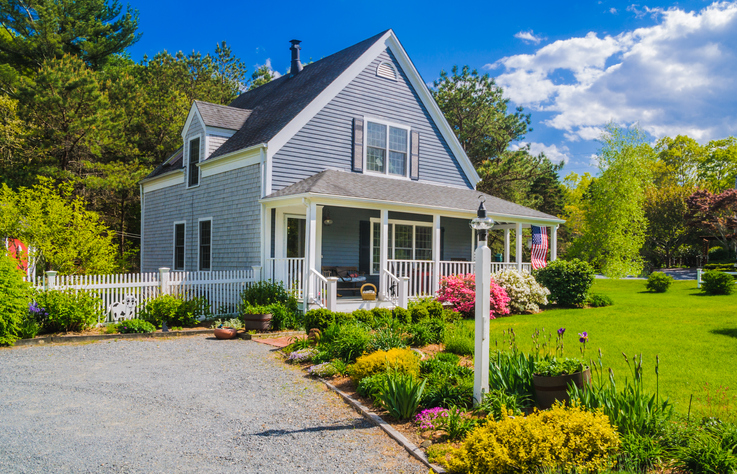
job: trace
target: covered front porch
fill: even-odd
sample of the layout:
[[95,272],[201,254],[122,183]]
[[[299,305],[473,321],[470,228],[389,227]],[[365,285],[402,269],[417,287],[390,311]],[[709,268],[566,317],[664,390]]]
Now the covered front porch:
[[[474,273],[475,234],[468,224],[475,214],[480,192],[462,190],[473,195],[473,203],[456,204],[455,209],[450,206],[415,205],[391,200],[359,199],[349,196],[308,193],[273,195],[264,199],[264,278],[281,282],[302,301],[305,309],[320,307],[348,311],[360,308],[406,306],[408,299],[434,295],[443,276]],[[523,216],[501,215],[487,200],[490,215],[496,222],[492,232],[497,250],[497,261],[492,262],[492,273],[511,268],[530,272],[529,253],[523,261],[529,238],[524,232],[532,225],[547,227],[550,243],[550,260],[556,259],[556,230],[560,220],[550,216]],[[365,284],[375,285],[378,295],[375,301],[361,300],[360,289]]]

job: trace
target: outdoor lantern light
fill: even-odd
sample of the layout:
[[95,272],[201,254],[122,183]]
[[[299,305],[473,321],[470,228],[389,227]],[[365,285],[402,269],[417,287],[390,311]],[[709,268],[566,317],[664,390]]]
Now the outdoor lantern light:
[[323,224],[326,226],[330,226],[333,224],[333,220],[330,217],[330,215],[329,210],[326,209],[324,213],[324,217]]
[[479,240],[486,240],[488,230],[492,228],[494,224],[494,222],[492,218],[487,217],[487,212],[484,205],[485,199],[484,195],[480,195],[479,198],[480,203],[477,212],[477,217],[472,220],[470,224],[471,228],[477,231],[478,233]]

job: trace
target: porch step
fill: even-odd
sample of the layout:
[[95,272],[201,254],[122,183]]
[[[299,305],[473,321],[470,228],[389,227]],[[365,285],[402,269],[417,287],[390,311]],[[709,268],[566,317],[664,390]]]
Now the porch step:
[[[337,302],[337,312],[351,312],[360,309],[370,310],[378,307],[381,308],[393,309],[395,305],[388,301],[380,301],[376,300],[372,301],[365,301],[358,297],[353,298],[349,297],[342,298],[339,298]],[[310,309],[317,309],[320,307],[315,304],[310,304]]]

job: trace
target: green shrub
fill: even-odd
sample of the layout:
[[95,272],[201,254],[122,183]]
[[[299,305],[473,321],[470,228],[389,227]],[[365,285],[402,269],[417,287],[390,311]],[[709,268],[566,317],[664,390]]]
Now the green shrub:
[[201,297],[197,297],[190,299],[183,299],[170,295],[161,295],[153,299],[147,301],[141,305],[139,313],[139,319],[145,320],[159,328],[165,320],[169,326],[175,326],[190,327],[196,324],[202,319],[208,317],[210,313],[209,305],[206,299]]
[[649,472],[653,470],[665,460],[667,455],[666,451],[660,444],[658,438],[648,435],[641,435],[636,433],[621,435],[620,465],[626,466],[639,472]]
[[396,371],[416,377],[419,375],[419,357],[415,352],[410,349],[403,349],[397,348],[386,351],[377,351],[371,354],[365,355],[357,358],[356,363],[351,366],[350,371],[352,378],[358,382],[366,377],[390,371]]
[[389,326],[393,324],[393,317],[392,310],[385,308],[378,308],[378,307],[371,310],[372,314],[373,314],[374,328],[383,327]]
[[373,312],[368,310],[362,309],[358,309],[353,312],[352,315],[354,319],[370,327],[374,327],[374,316]]
[[422,398],[421,405],[427,408],[441,407],[446,408],[454,407],[469,408],[473,406],[473,377],[460,379],[456,386],[450,383],[438,383],[436,379],[432,386],[430,383],[434,381],[430,378],[426,379],[427,385]]
[[486,415],[496,421],[500,421],[502,417],[510,415],[515,416],[519,416],[524,414],[526,404],[526,400],[522,400],[516,395],[507,393],[502,390],[491,390],[483,398],[482,402],[477,405],[474,411],[479,414]]
[[5,253],[3,248],[0,252],[0,345],[12,345],[19,335],[23,321],[27,318],[31,296],[30,284],[23,281],[23,273],[17,269],[17,263]]
[[281,303],[292,309],[297,309],[297,304],[296,300],[284,287],[283,282],[259,281],[249,284],[241,293],[241,300],[244,305],[248,304],[256,306],[267,306],[276,303]]
[[613,305],[613,300],[609,296],[601,294],[592,293],[589,296],[587,303],[590,306],[596,308],[600,307],[604,307]]
[[550,291],[550,300],[564,306],[583,306],[587,301],[589,291],[595,280],[595,271],[588,263],[577,259],[568,261],[560,260],[551,261],[546,267],[536,270],[533,274],[538,282]]
[[463,325],[459,325],[445,331],[444,341],[445,347],[445,351],[462,356],[467,355],[473,355],[475,348],[474,332],[472,328]]
[[564,408],[557,406],[548,411],[536,412],[526,417],[503,417],[499,422],[490,422],[476,429],[468,435],[459,448],[450,452],[450,459],[445,462],[452,472],[482,474],[507,474],[562,469],[566,472],[601,472],[613,466],[619,445],[619,439],[616,431],[603,414],[587,412],[577,407]]
[[409,342],[411,346],[418,347],[423,347],[430,344],[439,344],[443,342],[445,333],[445,323],[439,319],[429,319],[407,326],[406,330],[409,336]]
[[585,363],[582,359],[572,358],[559,359],[555,357],[551,358],[545,358],[538,360],[534,363],[534,374],[545,376],[555,376],[566,375],[581,372],[585,369]]
[[704,265],[704,270],[711,270],[724,271],[728,272],[731,271],[735,271],[736,268],[734,263],[708,263]]
[[735,284],[734,279],[731,275],[717,271],[707,271],[702,274],[702,291],[709,295],[730,295],[734,290]]
[[156,328],[149,322],[144,320],[138,319],[131,319],[120,322],[116,325],[118,332],[123,334],[128,333],[151,333],[155,332]]
[[676,450],[674,466],[680,471],[696,474],[731,473],[737,472],[737,453],[735,453],[733,448],[728,448],[724,446],[719,436],[712,432],[708,431],[700,432],[689,441],[688,445],[681,449]]
[[47,315],[43,323],[44,332],[73,331],[80,331],[88,328],[103,318],[102,309],[102,301],[89,292],[68,289],[66,290],[52,290],[36,292],[35,301],[37,306],[44,309]]
[[328,327],[323,334],[320,344],[321,349],[325,349],[335,358],[348,362],[354,361],[365,352],[368,344],[371,339],[371,335],[364,326],[356,324],[338,324],[336,323]]
[[716,263],[728,262],[730,259],[729,250],[721,246],[714,246],[709,249],[708,256],[708,261]]
[[533,380],[534,366],[536,361],[534,356],[520,353],[507,353],[498,352],[490,357],[489,382],[490,390],[500,390],[506,393],[514,395],[526,406],[530,406],[534,399]]
[[406,347],[406,343],[401,334],[389,328],[384,328],[376,331],[366,347],[366,352],[369,353],[379,350],[387,351],[394,348],[402,348]]
[[418,410],[422,396],[426,383],[424,380],[419,380],[412,376],[402,373],[394,372],[389,374],[384,380],[380,392],[377,397],[380,405],[389,412],[389,415],[398,420],[405,420],[411,418]]
[[424,298],[419,300],[409,301],[408,308],[411,314],[412,322],[416,323],[424,320],[428,318],[439,320],[442,320],[444,316],[444,310],[442,305],[443,304],[433,298]]
[[271,325],[271,329],[277,331],[288,329],[299,329],[303,324],[303,320],[301,311],[291,309],[283,303],[273,303],[268,306],[268,313],[272,314]]
[[308,334],[310,329],[317,328],[322,332],[329,326],[332,324],[347,324],[355,321],[352,313],[348,313],[332,312],[324,308],[317,309],[311,310],[304,314],[304,325]]
[[665,293],[674,281],[673,277],[662,272],[654,272],[649,275],[646,285],[646,290],[658,293]]
[[378,403],[378,397],[381,392],[385,380],[388,375],[387,373],[381,373],[363,378],[357,385],[357,393],[363,397],[371,400],[376,403]]
[[399,307],[395,307],[393,313],[394,319],[398,321],[403,324],[410,324],[412,321],[412,315],[407,309]]

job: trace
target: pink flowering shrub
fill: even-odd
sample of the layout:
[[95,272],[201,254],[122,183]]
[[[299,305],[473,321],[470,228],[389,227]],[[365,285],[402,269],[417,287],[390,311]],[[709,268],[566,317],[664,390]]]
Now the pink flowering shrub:
[[[467,316],[473,315],[475,307],[475,274],[460,274],[441,278],[440,287],[437,294],[437,300],[441,302],[450,302],[453,306],[453,310]],[[490,318],[493,319],[497,316],[509,314],[509,304],[510,300],[505,289],[498,285],[492,277],[491,283],[490,300]]]

